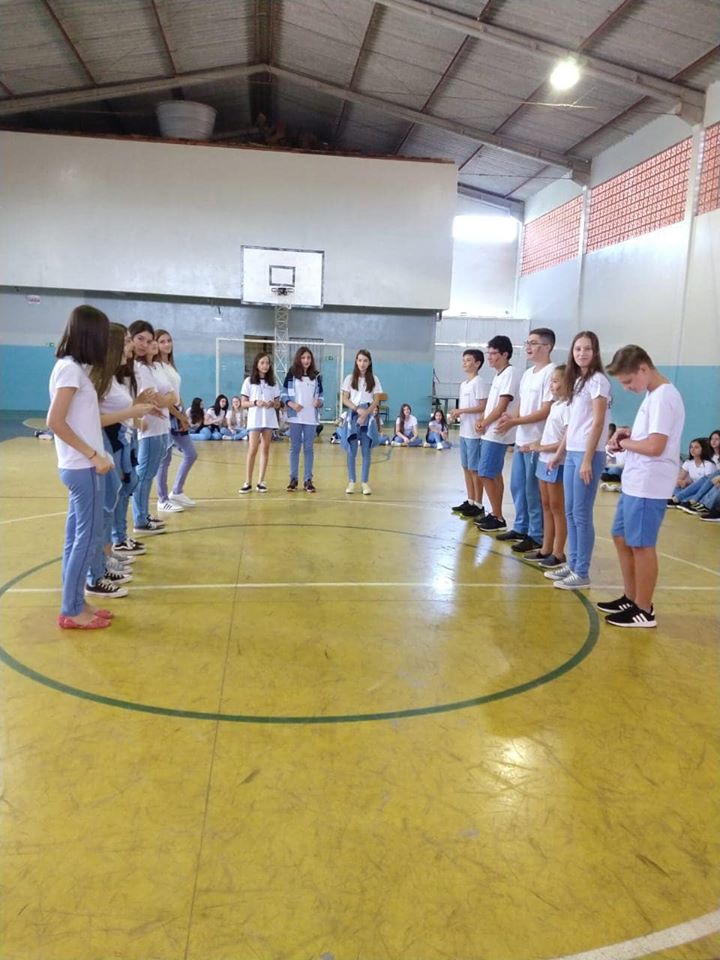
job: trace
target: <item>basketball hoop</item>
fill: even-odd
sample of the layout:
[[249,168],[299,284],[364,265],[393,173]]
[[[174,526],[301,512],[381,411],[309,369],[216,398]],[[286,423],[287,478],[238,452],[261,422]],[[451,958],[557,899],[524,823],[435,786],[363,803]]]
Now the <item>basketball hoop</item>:
[[270,289],[273,294],[283,297],[287,296],[291,293],[293,288],[285,286],[272,286]]

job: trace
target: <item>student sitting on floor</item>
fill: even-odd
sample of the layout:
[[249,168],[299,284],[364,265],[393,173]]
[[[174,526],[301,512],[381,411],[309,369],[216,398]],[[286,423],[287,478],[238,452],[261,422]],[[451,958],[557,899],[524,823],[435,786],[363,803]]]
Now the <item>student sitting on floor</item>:
[[395,422],[395,433],[392,440],[392,445],[397,446],[415,447],[421,445],[421,441],[417,431],[418,423],[417,418],[412,415],[412,407],[408,404],[403,404],[399,414]]
[[425,441],[423,445],[426,447],[433,447],[438,450],[451,447],[446,419],[442,409],[436,408],[428,425]]

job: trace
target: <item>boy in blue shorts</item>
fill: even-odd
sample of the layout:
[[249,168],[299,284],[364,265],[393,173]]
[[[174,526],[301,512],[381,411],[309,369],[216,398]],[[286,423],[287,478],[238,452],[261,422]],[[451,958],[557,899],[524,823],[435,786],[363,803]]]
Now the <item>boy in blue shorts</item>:
[[466,487],[467,499],[461,504],[452,508],[452,512],[464,519],[476,519],[484,517],[482,481],[477,472],[480,458],[481,440],[475,429],[476,422],[482,418],[487,401],[488,389],[479,376],[479,372],[484,362],[484,355],[481,350],[469,348],[464,351],[462,357],[463,370],[467,378],[460,386],[458,405],[456,409],[448,412],[449,422],[460,422],[459,438],[460,454]]
[[616,600],[598,603],[598,608],[609,615],[604,618],[608,624],[621,627],[651,628],[657,626],[652,601],[658,573],[656,546],[659,531],[676,479],[685,414],[682,398],[676,388],[655,367],[647,352],[637,345],[629,345],[618,350],[607,370],[626,389],[635,393],[647,392],[635,418],[632,429],[622,428],[616,431],[609,445],[611,449],[627,453],[621,481],[621,493],[612,530],[624,582],[624,595]]

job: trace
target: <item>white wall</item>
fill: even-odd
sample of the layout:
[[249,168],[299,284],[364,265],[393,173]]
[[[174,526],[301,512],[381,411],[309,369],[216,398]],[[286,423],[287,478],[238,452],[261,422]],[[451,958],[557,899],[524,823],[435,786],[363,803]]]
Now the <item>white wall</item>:
[[118,291],[164,295],[240,299],[240,246],[246,245],[325,250],[325,303],[340,305],[444,310],[449,304],[452,252],[451,230],[456,198],[456,168],[450,163],[335,157],[246,149],[0,132],[3,177],[0,192],[0,284],[9,286]]
[[[474,243],[458,239],[453,240],[452,286],[448,313],[454,315],[466,314],[477,317],[512,316],[514,308],[519,229],[515,242],[499,243]],[[470,216],[495,217],[503,220],[512,217],[509,213],[479,201],[458,195],[455,212],[457,216]]]

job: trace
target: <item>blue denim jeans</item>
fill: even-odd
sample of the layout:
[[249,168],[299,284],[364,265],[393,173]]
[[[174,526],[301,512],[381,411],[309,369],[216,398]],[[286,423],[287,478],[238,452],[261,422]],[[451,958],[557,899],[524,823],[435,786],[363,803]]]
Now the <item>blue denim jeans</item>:
[[[702,477],[683,488],[677,488],[674,493],[675,498],[680,502],[686,502],[693,500],[699,501],[714,488],[710,477]],[[718,471],[710,476],[717,476],[720,471]]]
[[592,459],[592,481],[588,484],[584,483],[579,472],[584,456],[584,452],[568,451],[566,455],[563,478],[565,505],[568,533],[568,563],[572,572],[584,577],[588,577],[595,536],[593,517],[593,508],[599,482],[605,460],[604,452],[596,452]]
[[62,483],[68,488],[69,498],[62,563],[62,589],[61,614],[73,617],[81,613],[85,605],[84,592],[87,571],[90,565],[92,550],[102,531],[103,492],[102,477],[92,468],[80,469],[61,469],[59,473]]
[[168,499],[168,473],[172,457],[173,447],[179,450],[182,456],[182,461],[178,470],[173,487],[173,493],[178,494],[183,493],[184,485],[190,470],[197,459],[198,455],[194,447],[193,442],[188,434],[170,434],[169,436],[169,443],[167,451],[161,461],[156,480],[157,485],[158,499],[164,501]]
[[511,466],[510,488],[515,508],[515,518],[512,528],[517,532],[525,534],[541,543],[543,538],[543,516],[538,481],[536,475],[538,452],[522,452],[516,448],[513,455]]
[[123,473],[123,451],[115,451],[114,457],[120,480],[120,486],[113,515],[111,536],[112,542],[116,544],[124,541],[127,537],[127,523],[128,503],[137,485],[138,480],[136,468],[130,464],[129,472]]
[[303,424],[290,420],[288,424],[290,439],[290,479],[299,479],[299,463],[301,447],[303,451],[304,467],[304,481],[312,480],[314,457],[314,450],[313,446],[316,435],[316,424]]
[[133,516],[135,526],[146,526],[149,516],[149,499],[153,480],[158,470],[161,461],[167,450],[168,434],[164,434],[160,436],[141,438],[139,442],[137,475],[138,479],[137,485],[133,493]]
[[[357,433],[353,438],[348,441],[347,461],[348,471],[348,478],[350,482],[356,482],[356,462],[358,447],[360,445],[361,453],[361,482],[366,484],[369,480],[369,476],[371,463],[371,443],[367,426],[362,426],[357,429]],[[357,423],[357,415],[353,412],[352,417],[354,422]]]
[[[87,583],[93,584],[103,577],[106,573],[104,546],[111,543],[113,518],[121,484],[119,472],[114,469],[100,477],[102,488],[103,502],[102,525],[95,540],[87,573]],[[107,455],[114,460],[114,453],[109,440],[105,436],[104,441],[104,448]]]

